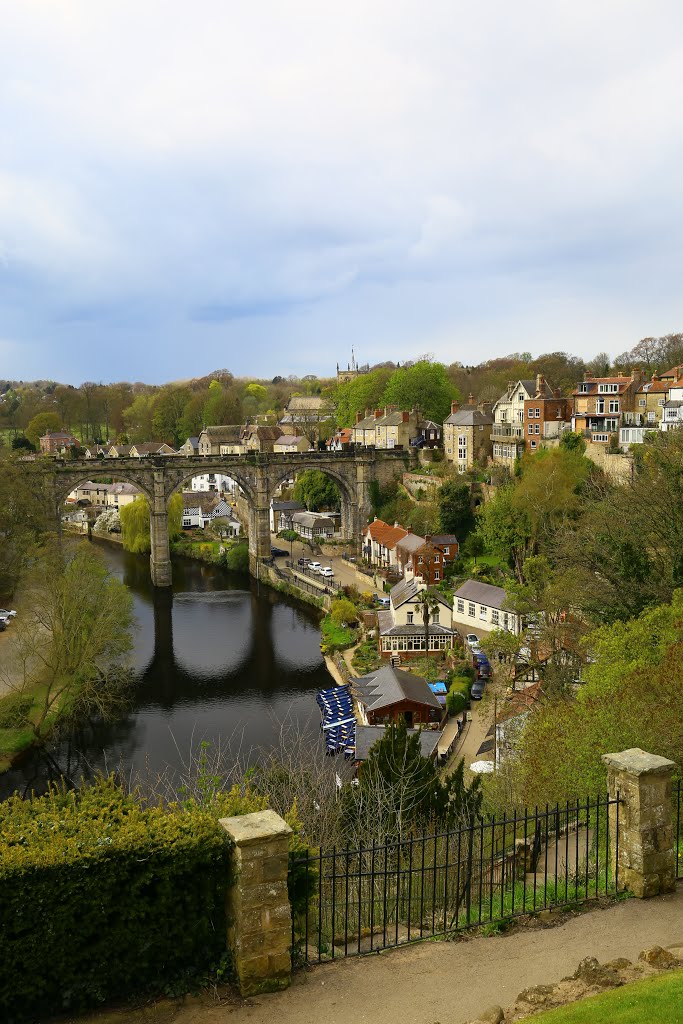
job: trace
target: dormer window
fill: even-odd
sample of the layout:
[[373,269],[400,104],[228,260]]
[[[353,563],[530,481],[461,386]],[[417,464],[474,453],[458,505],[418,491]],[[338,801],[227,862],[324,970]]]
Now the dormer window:
[[583,382],[579,384],[579,392],[584,394],[588,392],[589,388],[589,384],[587,382]]

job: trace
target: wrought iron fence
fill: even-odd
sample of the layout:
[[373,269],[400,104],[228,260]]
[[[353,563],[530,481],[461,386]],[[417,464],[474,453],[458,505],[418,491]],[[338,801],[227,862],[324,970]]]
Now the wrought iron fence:
[[407,837],[365,847],[310,851],[292,861],[290,870],[296,871],[298,899],[293,908],[292,945],[295,962],[308,963],[371,952],[475,926],[491,924],[547,908],[587,902],[617,891],[619,798],[604,796],[498,818],[482,819],[453,831]]
[[683,878],[683,836],[681,836],[681,806],[682,798],[681,793],[682,781],[679,779],[673,783],[673,809],[675,833],[675,839],[674,848],[676,852],[676,878],[679,879]]

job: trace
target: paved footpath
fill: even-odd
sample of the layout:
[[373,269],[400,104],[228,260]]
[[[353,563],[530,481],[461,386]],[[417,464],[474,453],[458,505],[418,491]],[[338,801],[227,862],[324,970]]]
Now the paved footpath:
[[521,990],[537,984],[553,983],[572,973],[585,956],[594,956],[601,962],[620,956],[635,960],[642,949],[657,944],[667,947],[683,947],[683,884],[679,884],[677,893],[644,901],[632,899],[579,915],[556,927],[538,927],[510,934],[453,943],[429,941],[375,955],[349,959],[299,972],[288,992],[253,999],[212,1004],[205,999],[185,1003],[165,1001],[143,1011],[107,1014],[88,1019],[87,1024],[275,1024],[361,1024],[462,1024],[493,1003],[510,1005]]

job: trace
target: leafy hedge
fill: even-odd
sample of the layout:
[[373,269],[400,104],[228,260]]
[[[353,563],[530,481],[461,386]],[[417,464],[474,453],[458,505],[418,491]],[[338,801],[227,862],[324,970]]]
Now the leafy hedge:
[[225,894],[230,881],[230,845],[213,811],[199,807],[145,808],[108,778],[78,792],[54,789],[44,796],[25,800],[15,797],[0,806],[0,1019],[12,1023],[63,1010],[79,1010],[117,996],[153,989],[171,991],[204,974],[225,955]]

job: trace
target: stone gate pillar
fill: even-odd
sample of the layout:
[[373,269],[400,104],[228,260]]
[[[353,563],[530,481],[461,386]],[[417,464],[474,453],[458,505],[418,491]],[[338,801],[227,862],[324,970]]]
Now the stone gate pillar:
[[220,823],[234,843],[233,858],[235,878],[228,894],[228,947],[232,950],[241,993],[244,997],[266,992],[272,992],[288,987],[291,979],[291,910],[288,894],[288,838],[292,830],[288,824],[271,809],[259,812],[222,819]]
[[618,825],[617,830],[617,806],[611,806],[609,812],[610,841],[613,872],[618,865],[618,887],[632,892],[636,897],[643,898],[671,891],[675,888],[676,880],[677,838],[673,835],[672,773],[676,763],[666,758],[648,753],[639,748],[632,748],[621,752],[604,754],[601,760],[608,766],[608,789],[611,800],[619,796]]
[[172,581],[168,524],[168,514],[165,495],[165,487],[164,470],[155,468],[153,472],[153,498],[150,508],[150,538],[151,542],[150,565],[152,584],[157,587],[166,587],[171,585]]

